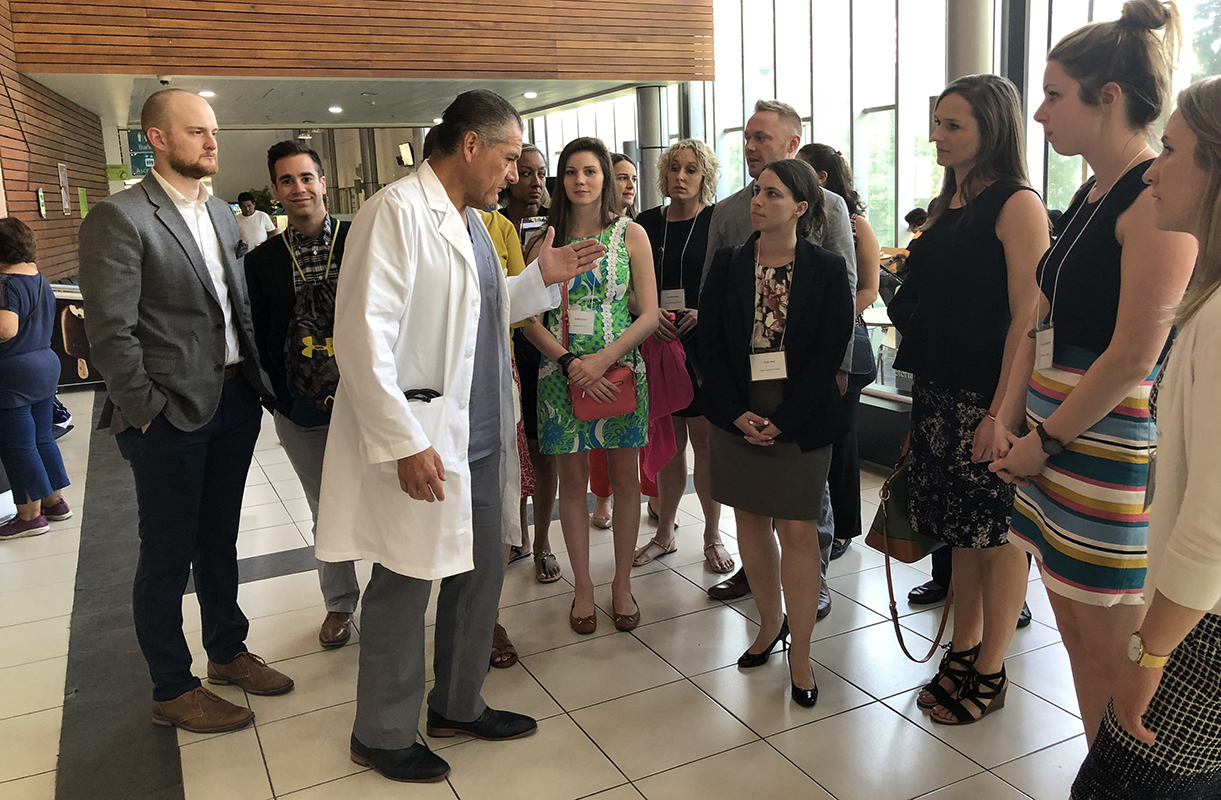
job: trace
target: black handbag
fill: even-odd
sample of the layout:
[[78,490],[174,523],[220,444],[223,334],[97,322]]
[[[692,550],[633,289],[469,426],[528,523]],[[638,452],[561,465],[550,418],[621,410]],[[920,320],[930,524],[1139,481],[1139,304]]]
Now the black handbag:
[[908,481],[911,462],[910,440],[904,444],[900,460],[891,476],[885,480],[879,492],[881,503],[866,538],[866,544],[884,555],[891,618],[901,649],[908,658],[918,663],[928,662],[940,645],[944,634],[953,597],[952,583],[948,590],[937,635],[927,654],[922,658],[914,657],[906,646],[899,620],[890,562],[892,558],[907,564],[918,562],[945,544],[912,529],[908,506]]

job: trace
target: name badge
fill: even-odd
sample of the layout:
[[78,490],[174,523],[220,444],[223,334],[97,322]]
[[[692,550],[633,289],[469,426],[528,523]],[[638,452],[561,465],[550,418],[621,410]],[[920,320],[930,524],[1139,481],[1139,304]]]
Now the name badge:
[[751,377],[752,381],[787,379],[787,369],[784,350],[772,352],[750,354]]
[[1155,495],[1156,473],[1156,448],[1150,451],[1148,466],[1146,489],[1144,499],[1143,510],[1148,511],[1153,503]]
[[1038,370],[1044,370],[1052,368],[1054,361],[1054,329],[1050,327],[1043,329],[1038,329],[1035,333],[1036,347],[1034,368]]
[[662,289],[660,297],[660,301],[662,308],[673,311],[686,308],[685,292],[682,288],[676,289]]
[[596,312],[592,311],[571,309],[569,311],[569,333],[573,335],[593,336],[595,332],[595,320]]

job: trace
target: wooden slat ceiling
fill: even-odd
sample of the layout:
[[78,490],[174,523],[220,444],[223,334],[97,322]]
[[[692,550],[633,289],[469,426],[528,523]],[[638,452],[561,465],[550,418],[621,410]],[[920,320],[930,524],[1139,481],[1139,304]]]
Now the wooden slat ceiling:
[[232,0],[92,0],[76,3],[11,1],[15,57],[22,71],[29,73],[91,73],[380,78],[521,79],[640,81],[712,80],[712,0],[518,0],[510,6],[483,0],[405,2],[401,0],[319,0],[310,4],[281,0],[254,3]]

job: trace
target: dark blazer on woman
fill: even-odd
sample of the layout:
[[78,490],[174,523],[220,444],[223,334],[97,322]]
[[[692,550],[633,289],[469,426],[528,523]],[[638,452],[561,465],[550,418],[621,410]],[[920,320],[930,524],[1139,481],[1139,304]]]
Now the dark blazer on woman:
[[[835,379],[853,330],[854,306],[843,258],[799,237],[791,281],[784,345],[788,376],[784,388],[784,401],[768,418],[781,431],[778,441],[795,441],[803,452],[833,444],[843,436],[845,425],[841,396]],[[754,248],[759,235],[755,233],[742,247],[717,249],[700,297],[698,335],[704,379],[702,389],[709,420],[723,430],[741,435],[734,422],[749,409],[750,359],[756,300]]]

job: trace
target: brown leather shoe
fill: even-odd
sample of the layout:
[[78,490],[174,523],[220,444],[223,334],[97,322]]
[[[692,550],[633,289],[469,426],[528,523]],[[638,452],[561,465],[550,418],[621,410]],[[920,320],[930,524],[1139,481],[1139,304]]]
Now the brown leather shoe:
[[750,593],[749,583],[744,568],[740,568],[733,576],[711,587],[706,592],[711,599],[725,601],[737,599]]
[[818,607],[816,615],[816,620],[820,620],[826,617],[831,612],[832,602],[832,597],[825,579],[821,582]]
[[352,614],[343,612],[328,612],[319,631],[319,640],[322,646],[329,648],[341,647],[349,641],[351,636],[351,630]]
[[234,684],[239,686],[251,694],[260,695],[276,695],[288,692],[295,686],[292,679],[267,665],[263,659],[249,652],[241,652],[230,664],[220,665],[208,660],[207,677],[209,683],[220,685]]
[[195,733],[216,733],[239,729],[251,723],[255,714],[248,708],[236,705],[200,686],[169,701],[154,702],[152,720],[155,724],[176,727]]

